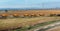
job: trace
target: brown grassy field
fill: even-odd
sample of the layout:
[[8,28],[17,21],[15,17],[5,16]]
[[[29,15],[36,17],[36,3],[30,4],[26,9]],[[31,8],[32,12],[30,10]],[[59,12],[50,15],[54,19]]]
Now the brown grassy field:
[[[0,30],[9,29],[20,27],[29,26],[31,25],[32,26],[39,23],[51,21],[60,20],[60,17],[35,17],[31,18],[16,18],[8,19],[10,18],[6,19],[0,19]],[[47,15],[52,14],[60,14],[60,10],[33,10],[21,11],[23,10],[19,11],[11,11],[13,10],[7,12],[9,14],[19,13],[19,15],[30,14],[28,15],[34,14],[38,15],[39,14],[43,14]],[[5,13],[6,12],[1,12],[1,13]]]
[[[18,13],[20,16],[26,14],[30,14],[28,15],[34,14],[38,15],[39,14],[49,15],[50,14],[60,14],[60,10],[19,10],[13,11],[15,10],[10,10],[6,13],[8,14],[11,14]],[[0,13],[5,13],[4,11],[0,11]]]
[[34,14],[32,13],[37,14],[41,14],[39,13],[46,14],[50,14],[48,13],[55,14],[60,14],[60,10],[24,10],[12,11],[13,10],[9,11],[9,13],[13,12],[14,13],[21,13],[19,14],[23,13],[22,14],[28,13],[29,14]]
[[19,18],[7,19],[2,19],[4,20],[0,19],[0,30],[9,29],[18,28],[19,27],[30,26],[31,25],[32,26],[39,23],[51,21],[60,20],[60,17],[36,17],[32,18]]

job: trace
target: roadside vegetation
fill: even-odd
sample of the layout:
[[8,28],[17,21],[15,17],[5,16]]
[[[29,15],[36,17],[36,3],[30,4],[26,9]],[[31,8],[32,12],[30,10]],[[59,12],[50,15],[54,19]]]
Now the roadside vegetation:
[[30,30],[35,28],[44,26],[50,24],[57,22],[60,22],[60,20],[55,20],[57,21],[52,21],[48,22],[40,23],[33,26],[25,26],[21,28],[17,28],[17,29],[11,31],[25,31]]

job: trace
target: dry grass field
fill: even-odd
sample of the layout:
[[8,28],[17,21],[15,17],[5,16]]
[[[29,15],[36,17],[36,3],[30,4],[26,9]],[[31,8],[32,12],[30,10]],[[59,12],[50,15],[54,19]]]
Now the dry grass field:
[[[17,10],[13,11],[15,10],[10,10],[6,13],[8,14],[11,14],[18,13],[20,16],[26,14],[30,15],[33,14],[37,14],[35,15],[42,14],[46,15],[53,14],[60,14],[60,10]],[[5,13],[4,11],[0,11],[0,15],[2,13]]]
[[[37,17],[27,18],[15,18],[9,19],[11,18],[4,19],[0,19],[0,30],[11,29],[21,27],[28,26],[32,26],[36,24],[46,22],[51,21],[60,20],[60,17],[54,17],[56,16],[50,17],[41,16]],[[6,13],[9,14],[19,13],[19,15],[30,14],[28,15],[34,14],[38,15],[39,14],[49,15],[50,14],[60,14],[60,10],[33,10],[21,11],[23,10],[19,11],[13,11],[11,10]],[[0,13],[4,13],[6,12],[1,12],[0,10]]]
[[37,14],[60,14],[60,10],[23,10],[13,11],[11,10],[7,12],[9,12],[9,13],[13,12],[14,13],[19,13],[22,14],[20,13],[25,14],[27,13],[28,14],[34,14],[32,13]]
[[0,30],[9,29],[18,28],[19,27],[30,26],[31,25],[32,26],[39,23],[51,21],[60,20],[60,17],[35,17],[31,18],[19,18],[7,19],[2,19],[4,20],[0,19]]

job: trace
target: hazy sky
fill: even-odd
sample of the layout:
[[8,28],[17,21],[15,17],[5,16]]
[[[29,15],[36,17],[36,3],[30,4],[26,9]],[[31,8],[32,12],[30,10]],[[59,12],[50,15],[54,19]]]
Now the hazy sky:
[[60,0],[0,0],[0,8],[54,8],[58,7],[59,9],[60,5]]

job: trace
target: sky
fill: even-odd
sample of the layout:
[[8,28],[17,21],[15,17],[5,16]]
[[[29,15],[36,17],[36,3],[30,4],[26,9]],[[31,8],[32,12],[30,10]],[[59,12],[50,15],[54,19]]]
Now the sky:
[[60,8],[60,0],[0,0],[0,8]]

